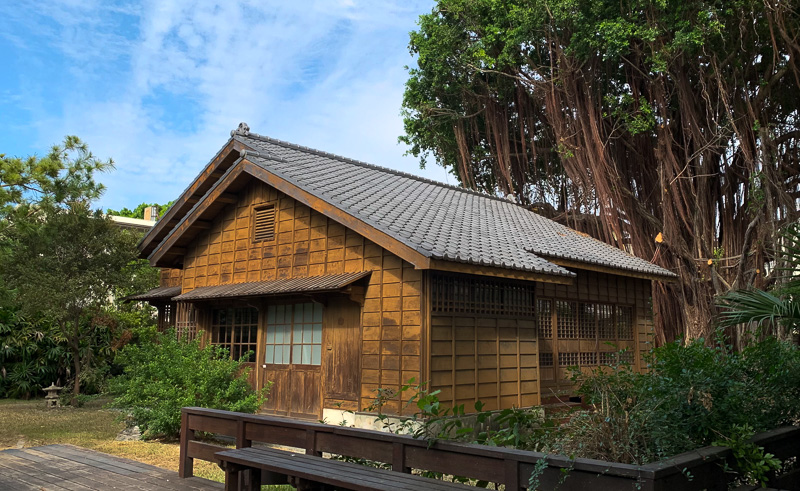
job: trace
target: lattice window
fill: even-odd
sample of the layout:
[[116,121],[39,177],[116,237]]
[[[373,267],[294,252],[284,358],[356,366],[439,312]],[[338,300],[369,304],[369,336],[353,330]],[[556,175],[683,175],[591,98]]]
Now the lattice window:
[[211,343],[228,349],[232,358],[237,360],[246,355],[245,362],[255,362],[255,351],[257,347],[258,311],[253,308],[229,308],[225,309],[216,309],[212,310]]
[[590,366],[597,365],[598,356],[596,352],[581,352],[579,358],[579,362],[580,366]]
[[552,300],[537,300],[537,320],[539,337],[546,339],[552,338],[553,333],[552,318]]
[[575,302],[557,301],[555,302],[557,318],[557,334],[560,339],[578,339],[578,331],[576,311],[576,306]]
[[577,366],[579,363],[579,353],[573,352],[564,352],[558,354],[559,366],[562,367]]
[[623,351],[605,352],[600,352],[600,364],[605,365],[615,365],[624,363],[627,364],[634,364],[634,351],[628,349]]
[[598,338],[602,340],[612,340],[616,339],[616,331],[614,321],[614,306],[609,304],[597,304],[598,322]]
[[275,239],[275,224],[276,212],[274,204],[254,209],[253,230],[253,237],[255,242],[267,241],[271,241]]
[[268,306],[267,317],[265,355],[265,363],[283,365],[291,364],[310,365],[321,365],[322,325],[323,308],[320,304],[312,303],[277,305]]
[[599,352],[599,360],[601,365],[612,365],[616,364],[617,357],[615,352]]
[[159,333],[165,331],[167,328],[175,326],[176,306],[175,302],[168,302],[168,303],[158,306],[158,318],[157,320]]
[[543,367],[553,367],[554,365],[554,358],[553,353],[549,353],[543,352],[539,354],[540,366]]
[[535,317],[535,285],[522,283],[512,282],[474,276],[469,276],[442,274],[433,274],[432,279],[431,307],[433,312],[440,313],[451,313],[505,315],[519,317]]
[[617,306],[617,324],[619,336],[619,339],[628,340],[633,340],[633,314],[632,307],[626,306]]
[[596,315],[597,305],[589,303],[580,303],[578,306],[578,336],[582,339],[597,339],[597,320]]
[[191,341],[195,339],[197,335],[197,311],[192,303],[184,302],[177,302],[175,321],[176,334],[179,339],[184,339]]

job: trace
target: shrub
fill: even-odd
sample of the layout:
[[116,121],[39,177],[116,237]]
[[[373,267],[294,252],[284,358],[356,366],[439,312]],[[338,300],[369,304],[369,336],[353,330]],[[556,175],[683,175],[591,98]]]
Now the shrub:
[[173,329],[159,335],[153,328],[140,335],[140,343],[124,346],[116,360],[124,366],[124,372],[112,381],[112,392],[117,396],[110,406],[122,409],[129,414],[129,424],[138,425],[145,439],[160,437],[175,438],[180,434],[180,413],[183,406],[195,406],[250,413],[255,412],[264,402],[268,387],[261,392],[254,391],[247,380],[247,370],[243,368],[243,362],[230,359],[227,350],[212,346],[200,347],[197,341],[178,340]]
[[41,318],[36,322],[28,320],[15,309],[6,307],[0,307],[0,397],[25,398],[41,395],[41,389],[59,380],[63,383],[68,376],[71,359],[63,338],[53,334],[50,324]]
[[[516,409],[483,412],[480,401],[475,406],[475,413],[466,414],[463,405],[445,409],[437,398],[438,391],[429,392],[411,381],[398,391],[379,390],[373,408],[379,411],[378,419],[387,430],[433,441],[439,439],[471,442],[633,464],[645,464],[717,442],[730,442],[739,446],[735,450],[743,476],[758,481],[776,465],[774,459],[757,447],[744,445],[746,436],[800,421],[800,348],[770,337],[737,352],[720,341],[710,346],[700,339],[685,345],[678,342],[654,349],[648,356],[649,372],[637,373],[627,364],[600,367],[586,374],[576,370],[573,378],[590,409],[573,412],[567,421],[560,424],[544,418],[539,411]],[[399,419],[380,414],[381,407],[388,401],[403,397],[406,390],[413,394],[405,400],[405,412],[414,412],[411,416]]]
[[570,455],[639,464],[655,461],[737,435],[742,427],[748,427],[755,433],[796,422],[800,416],[800,353],[797,347],[769,337],[738,352],[720,342],[709,346],[701,339],[685,345],[675,342],[653,350],[650,361],[650,372],[636,373],[628,366],[598,368],[589,374],[576,374],[575,379],[586,402],[594,406],[594,410],[576,413],[567,423],[559,428],[551,445],[553,450]]

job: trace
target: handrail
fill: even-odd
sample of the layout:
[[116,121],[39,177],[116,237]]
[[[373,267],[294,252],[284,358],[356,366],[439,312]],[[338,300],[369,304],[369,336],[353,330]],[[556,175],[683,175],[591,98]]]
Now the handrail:
[[[404,435],[268,416],[192,407],[182,408],[179,477],[192,477],[194,458],[215,462],[214,453],[224,447],[196,441],[195,432],[206,432],[235,438],[236,448],[249,447],[255,442],[283,445],[305,449],[306,454],[317,455],[330,453],[382,462],[392,466],[392,470],[403,472],[419,469],[505,484],[507,490],[526,489],[532,473],[536,472],[541,488],[548,489],[560,483],[560,489],[582,489],[591,485],[594,491],[621,489],[661,490],[681,486],[682,491],[726,489],[731,476],[724,473],[721,464],[731,458],[731,449],[724,447],[704,447],[666,460],[645,465],[622,464],[582,458],[571,459],[565,456],[482,445],[438,441],[430,445],[427,441]],[[756,435],[753,441],[782,459],[800,455],[800,427],[787,427]],[[543,460],[548,464],[544,469],[536,465]]]

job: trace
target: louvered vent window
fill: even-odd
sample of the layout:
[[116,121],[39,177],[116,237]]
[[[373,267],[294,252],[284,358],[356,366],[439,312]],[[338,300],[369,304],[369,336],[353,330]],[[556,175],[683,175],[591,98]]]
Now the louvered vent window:
[[254,241],[257,242],[274,240],[275,236],[275,205],[269,205],[269,206],[258,208],[254,210]]

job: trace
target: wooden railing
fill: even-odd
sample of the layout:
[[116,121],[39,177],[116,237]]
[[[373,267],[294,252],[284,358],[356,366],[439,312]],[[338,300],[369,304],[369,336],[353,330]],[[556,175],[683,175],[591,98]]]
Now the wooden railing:
[[[642,466],[607,462],[590,459],[570,459],[564,456],[479,445],[454,443],[439,441],[428,447],[428,441],[383,432],[301,421],[283,418],[190,407],[182,410],[179,477],[192,477],[194,458],[219,463],[213,455],[225,447],[195,440],[195,432],[205,432],[234,438],[237,448],[252,446],[254,442],[282,445],[304,449],[306,454],[319,456],[329,453],[382,462],[399,472],[410,472],[415,469],[437,472],[504,484],[506,490],[527,489],[531,475],[536,472],[540,489],[590,489],[594,491],[628,489],[661,491],[679,488],[683,491],[707,490],[726,490],[733,476],[724,472],[722,465],[726,461],[733,466],[731,449],[723,447],[706,447],[662,461]],[[800,427],[786,427],[758,435],[752,440],[782,460],[800,456]],[[800,479],[796,473],[776,479],[772,484],[793,490],[792,481]],[[546,462],[546,468],[538,463]]]

